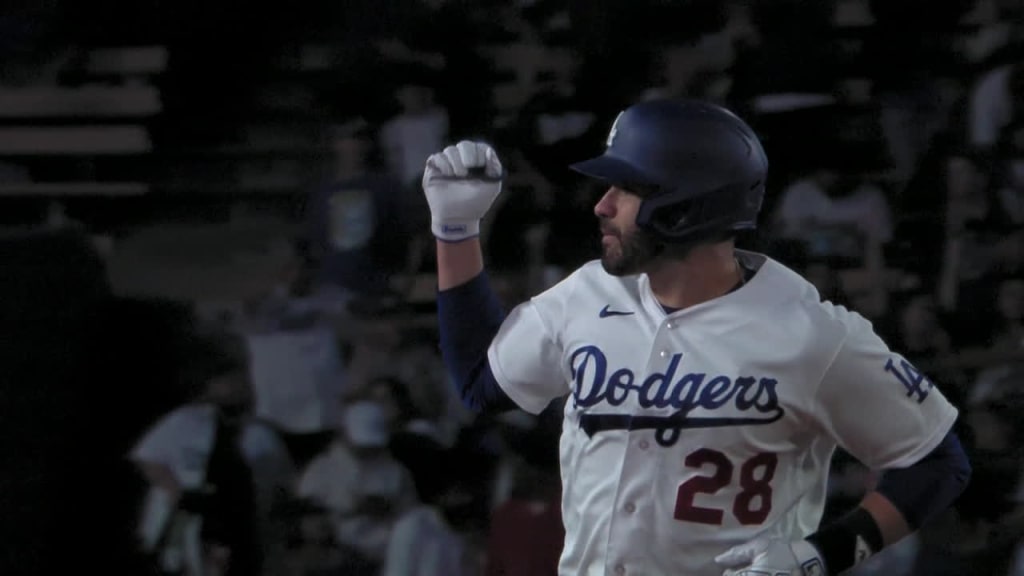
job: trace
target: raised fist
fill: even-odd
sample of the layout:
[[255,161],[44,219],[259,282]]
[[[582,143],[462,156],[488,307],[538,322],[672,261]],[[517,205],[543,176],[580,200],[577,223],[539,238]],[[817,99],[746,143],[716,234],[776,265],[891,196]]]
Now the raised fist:
[[459,242],[479,235],[480,221],[494,202],[501,190],[503,171],[501,163],[493,149],[488,145],[480,142],[462,141],[454,146],[449,146],[439,153],[431,155],[426,162],[422,184],[431,213],[432,232],[438,239],[449,242]]

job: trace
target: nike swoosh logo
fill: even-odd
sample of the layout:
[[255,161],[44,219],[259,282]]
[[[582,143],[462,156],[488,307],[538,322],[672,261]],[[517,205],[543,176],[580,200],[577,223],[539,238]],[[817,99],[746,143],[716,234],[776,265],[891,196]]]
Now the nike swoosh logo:
[[610,310],[610,305],[606,305],[603,309],[600,310],[599,315],[600,318],[605,318],[613,316],[620,316],[631,315],[635,312],[627,311],[616,311]]

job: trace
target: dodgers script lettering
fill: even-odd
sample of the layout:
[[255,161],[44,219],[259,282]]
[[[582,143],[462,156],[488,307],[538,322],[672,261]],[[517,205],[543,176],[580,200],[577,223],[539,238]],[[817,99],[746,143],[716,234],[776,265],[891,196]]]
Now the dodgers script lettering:
[[[574,405],[583,410],[597,406],[619,407],[632,397],[640,408],[674,408],[676,413],[668,417],[634,416],[630,414],[581,414],[581,425],[590,432],[602,430],[652,428],[667,430],[672,429],[767,424],[778,420],[785,414],[777,395],[777,379],[767,377],[719,375],[696,372],[677,374],[683,355],[677,353],[670,358],[664,370],[654,372],[641,380],[630,369],[609,367],[606,355],[595,345],[579,347],[570,356]],[[697,417],[691,414],[700,408],[712,414]]]

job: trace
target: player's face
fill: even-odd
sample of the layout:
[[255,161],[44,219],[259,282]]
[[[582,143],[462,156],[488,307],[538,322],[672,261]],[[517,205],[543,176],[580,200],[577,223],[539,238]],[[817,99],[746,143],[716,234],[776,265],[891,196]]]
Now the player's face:
[[602,252],[601,262],[607,273],[617,276],[624,276],[640,273],[647,264],[655,257],[657,250],[656,243],[642,230],[636,226],[636,219],[642,199],[637,195],[613,186],[602,196],[595,206],[594,211],[599,220],[601,234]]

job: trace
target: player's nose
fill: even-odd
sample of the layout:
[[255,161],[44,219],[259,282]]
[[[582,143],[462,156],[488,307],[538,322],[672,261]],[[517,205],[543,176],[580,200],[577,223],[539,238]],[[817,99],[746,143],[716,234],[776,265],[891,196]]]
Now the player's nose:
[[618,189],[615,187],[610,187],[602,196],[595,205],[594,210],[595,215],[601,218],[610,218],[614,217],[616,210],[615,206]]

